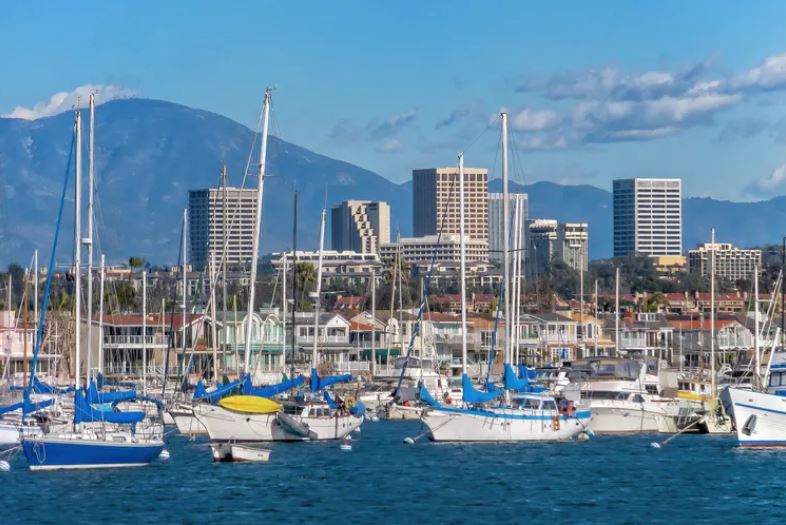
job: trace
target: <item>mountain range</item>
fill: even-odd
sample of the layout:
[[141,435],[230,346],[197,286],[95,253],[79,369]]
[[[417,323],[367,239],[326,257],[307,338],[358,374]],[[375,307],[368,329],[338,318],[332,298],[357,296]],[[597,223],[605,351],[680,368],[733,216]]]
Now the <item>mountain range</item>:
[[[221,115],[160,100],[131,99],[111,101],[99,106],[96,113],[96,249],[113,262],[122,262],[135,255],[159,264],[177,261],[181,213],[187,204],[188,190],[218,185],[222,161],[227,163],[230,185],[240,186],[255,136],[254,131]],[[314,248],[317,244],[320,211],[326,201],[329,206],[347,199],[387,200],[392,210],[391,228],[411,235],[412,202],[411,183],[397,184],[371,171],[313,152],[271,135],[269,143],[263,214],[262,253],[291,247],[292,195],[296,189],[300,195],[298,248]],[[16,262],[26,265],[36,247],[45,255],[49,254],[71,137],[73,113],[34,120],[0,118],[0,265]],[[778,242],[783,232],[779,229],[786,221],[786,196],[760,202],[740,203],[702,198],[685,198],[683,210],[684,246],[689,247],[708,240],[710,226],[717,227],[719,241],[749,246]],[[566,186],[547,181],[521,186],[511,183],[511,190],[529,193],[529,217],[588,222],[590,230],[590,256],[595,259],[612,255],[612,199],[609,191],[586,185]],[[58,258],[64,264],[72,257],[73,195],[69,191]],[[246,187],[256,186],[256,152],[252,154]],[[490,182],[490,191],[500,191],[500,180]]]

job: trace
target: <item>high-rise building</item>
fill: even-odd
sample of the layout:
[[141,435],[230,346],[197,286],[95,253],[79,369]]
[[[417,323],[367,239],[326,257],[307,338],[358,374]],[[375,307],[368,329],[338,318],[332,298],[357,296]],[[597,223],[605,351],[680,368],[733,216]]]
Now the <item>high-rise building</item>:
[[[752,279],[756,267],[761,271],[762,261],[762,250],[750,249],[739,249],[728,243],[714,243],[715,259],[715,275],[734,281],[745,279]],[[711,254],[713,250],[713,243],[706,243],[694,249],[688,251],[688,264],[689,272],[706,276],[710,274],[711,268]]]
[[[459,175],[457,167],[443,168],[421,169],[413,171],[413,231],[415,237],[443,234],[460,234],[459,207]],[[465,235],[470,238],[481,241],[488,246],[488,173],[486,169],[472,168],[464,168],[465,206]]]
[[[502,260],[502,253],[504,246],[504,240],[503,209],[504,201],[502,193],[488,193],[488,231],[489,259],[499,262]],[[514,220],[516,216],[515,211],[517,206],[519,207],[518,222],[521,242],[525,260],[526,256],[526,244],[523,240],[526,236],[526,224],[528,217],[528,196],[524,193],[509,193],[510,233],[510,249],[513,249],[513,241],[515,225]]]
[[682,210],[681,179],[636,178],[615,180],[613,184],[614,256],[618,257],[636,253],[653,256],[680,255],[682,251]]
[[584,271],[588,271],[588,223],[562,223],[558,225],[557,234],[556,257],[561,260],[571,268],[575,270]]
[[205,269],[210,260],[211,253],[215,255],[216,265],[220,263],[223,253],[224,241],[226,237],[227,265],[232,266],[250,264],[253,252],[253,241],[257,204],[257,190],[232,187],[189,190],[189,233],[191,262],[196,272]]
[[588,271],[588,225],[584,223],[559,223],[555,220],[549,219],[535,219],[527,222],[529,252],[529,256],[527,260],[526,271],[529,276],[534,277],[541,275],[546,271],[548,264],[556,260],[562,261],[569,267],[578,271]]
[[333,207],[331,213],[331,227],[332,231],[331,244],[333,250],[342,251],[353,251],[361,253],[378,253],[379,245],[390,241],[390,207],[385,201],[348,200]]

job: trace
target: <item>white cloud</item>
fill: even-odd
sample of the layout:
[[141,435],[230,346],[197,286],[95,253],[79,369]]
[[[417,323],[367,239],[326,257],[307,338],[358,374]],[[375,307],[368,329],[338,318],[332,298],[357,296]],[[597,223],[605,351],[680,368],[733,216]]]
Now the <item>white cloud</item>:
[[401,141],[397,139],[388,139],[383,142],[377,149],[377,151],[385,153],[393,153],[401,151],[403,149],[403,145]]
[[770,197],[774,196],[775,192],[783,192],[786,188],[786,164],[782,164],[773,170],[770,174],[755,181],[750,184],[747,189],[749,194],[762,197]]
[[559,122],[559,118],[556,112],[549,110],[541,110],[525,108],[514,112],[510,116],[510,124],[512,128],[521,131],[541,131],[553,127]]
[[96,103],[100,104],[111,100],[131,98],[136,95],[135,90],[115,85],[97,85],[87,84],[76,88],[69,92],[57,92],[46,101],[41,101],[30,107],[18,106],[11,111],[2,115],[1,117],[34,120],[59,114],[77,106],[84,107],[87,103],[90,93],[96,93]]
[[768,57],[758,66],[750,69],[739,75],[734,79],[733,83],[734,87],[743,88],[776,89],[786,87],[786,53],[781,54]]

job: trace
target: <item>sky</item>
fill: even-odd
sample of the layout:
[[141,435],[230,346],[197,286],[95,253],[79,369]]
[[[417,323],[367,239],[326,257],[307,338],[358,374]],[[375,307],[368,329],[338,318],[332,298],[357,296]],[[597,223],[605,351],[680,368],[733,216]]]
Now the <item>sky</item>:
[[118,2],[8,2],[0,19],[0,47],[3,51],[0,115],[34,119],[66,110],[95,88],[103,100],[133,96],[167,100],[219,113],[256,129],[264,87],[274,86],[272,132],[281,138],[323,154],[365,167],[399,183],[411,179],[411,169],[456,163],[457,153],[464,151],[466,165],[487,167],[498,176],[499,136],[497,116],[502,109],[510,114],[513,179],[527,184],[542,180],[568,184],[589,184],[610,190],[612,179],[627,177],[682,177],[684,194],[740,201],[760,200],[786,193],[786,41],[783,37],[786,3],[777,1],[737,2],[728,1],[480,2],[449,1],[347,2],[169,1]]

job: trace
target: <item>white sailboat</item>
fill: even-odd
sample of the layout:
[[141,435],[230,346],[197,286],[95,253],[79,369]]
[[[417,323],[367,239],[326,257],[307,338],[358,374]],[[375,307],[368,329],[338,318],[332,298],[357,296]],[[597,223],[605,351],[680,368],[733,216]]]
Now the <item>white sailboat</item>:
[[[444,406],[431,399],[427,391],[421,387],[421,396],[431,407],[423,410],[421,419],[428,428],[430,439],[434,441],[460,442],[465,441],[497,442],[502,441],[556,441],[570,439],[584,430],[591,417],[590,411],[567,408],[562,412],[552,396],[533,393],[515,394],[516,378],[512,376],[511,356],[512,320],[514,316],[511,308],[508,222],[509,217],[508,166],[508,141],[507,114],[502,112],[503,228],[504,247],[503,260],[503,278],[506,327],[505,348],[505,391],[475,392],[466,373],[467,351],[466,320],[464,202],[464,153],[459,155],[459,184],[460,202],[459,206],[461,251],[460,260],[462,306],[462,327],[463,407]],[[505,400],[496,406],[483,403],[484,399],[490,401],[503,395]],[[475,407],[469,404],[474,400],[478,402]]]

